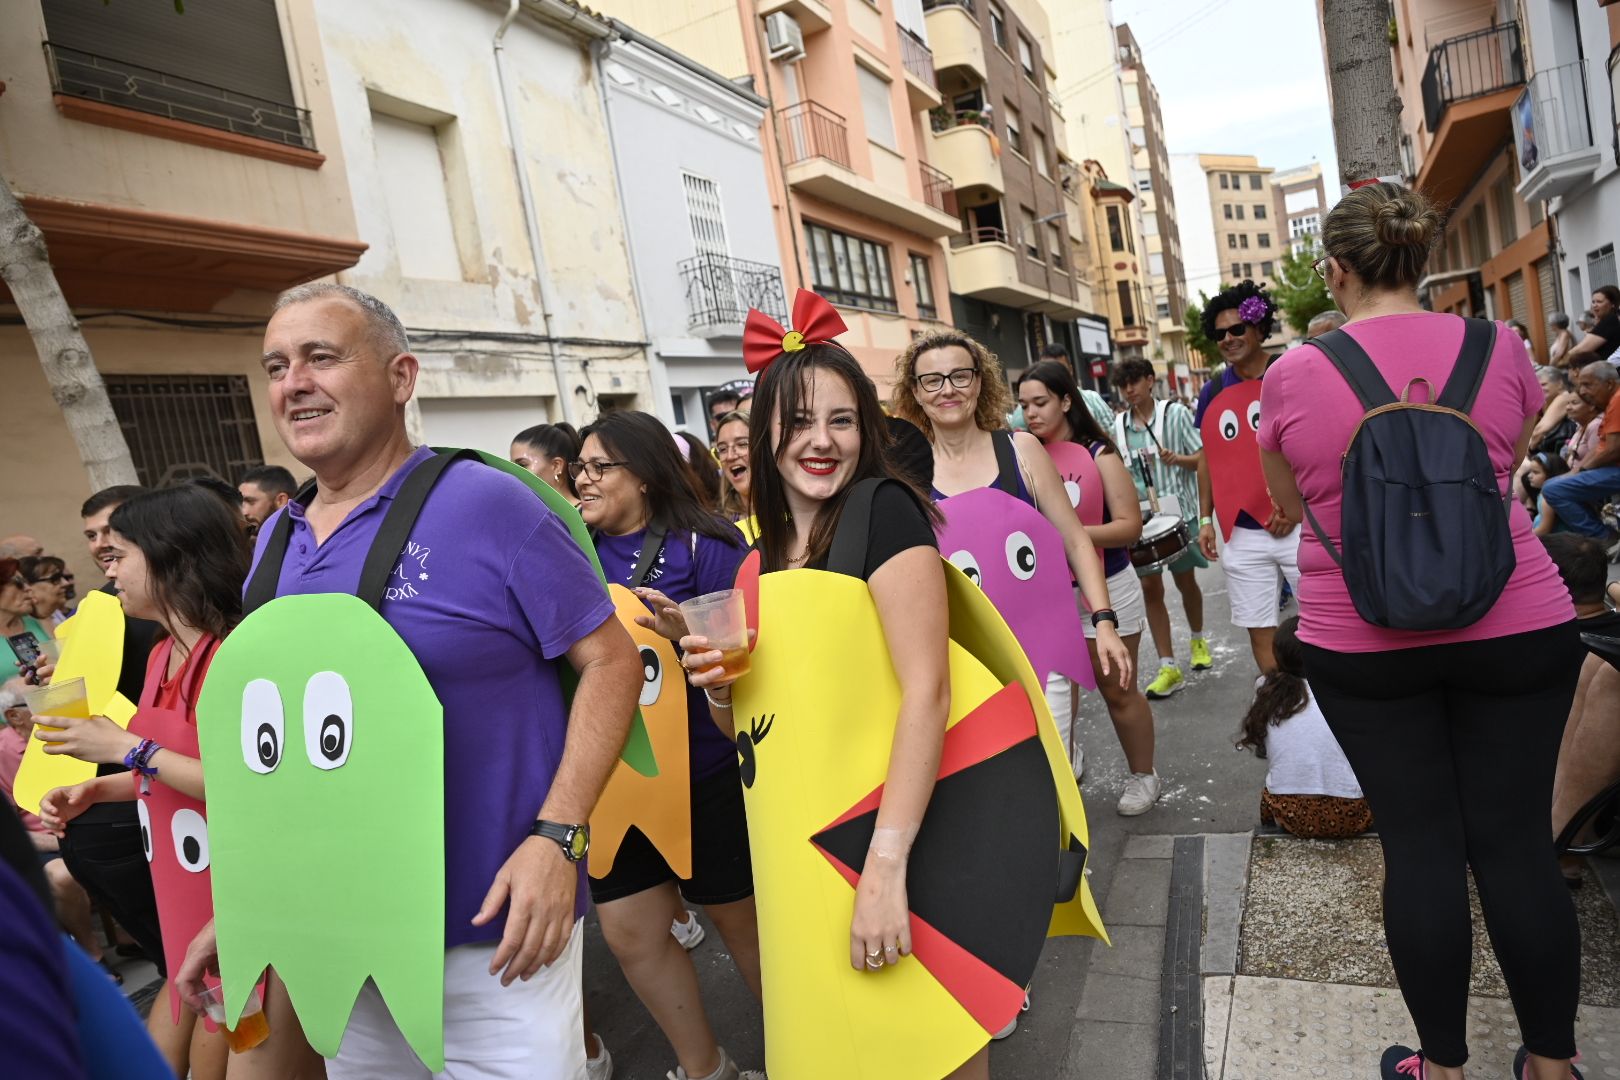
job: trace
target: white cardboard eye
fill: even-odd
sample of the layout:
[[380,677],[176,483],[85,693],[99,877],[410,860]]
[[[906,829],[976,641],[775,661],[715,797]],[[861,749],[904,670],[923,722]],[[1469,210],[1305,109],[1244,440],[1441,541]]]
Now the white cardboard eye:
[[1064,480],[1065,491],[1071,506],[1071,508],[1078,509],[1081,501],[1081,487],[1076,481],[1070,480]]
[[244,687],[243,696],[241,737],[244,761],[250,770],[262,774],[273,772],[279,764],[285,748],[283,706],[279,689],[273,681],[258,679],[250,682]]
[[1247,419],[1251,430],[1258,431],[1260,424],[1260,403],[1257,399],[1249,404],[1247,410]]
[[308,760],[318,769],[329,770],[341,767],[348,758],[353,738],[353,705],[348,683],[341,675],[330,671],[313,674],[306,685],[304,697],[304,736]]
[[1226,409],[1221,414],[1219,418],[1218,430],[1224,439],[1229,442],[1235,440],[1239,432],[1239,424],[1236,412],[1231,409]]
[[656,650],[650,647],[642,647],[639,651],[643,669],[644,680],[641,689],[639,700],[640,706],[650,706],[659,700],[664,679],[664,665]]
[[977,560],[970,551],[963,549],[952,553],[947,560],[960,570],[976,585],[982,587],[983,575]]
[[136,804],[144,856],[148,863],[152,863],[154,850],[152,836],[150,814],[145,799],[137,797]]
[[1021,581],[1031,580],[1036,571],[1036,555],[1033,543],[1025,532],[1015,531],[1007,537],[1005,546],[1008,567],[1014,577]]
[[210,854],[206,821],[198,812],[187,808],[176,811],[170,823],[175,857],[181,868],[192,873],[199,873],[208,869],[210,862]]

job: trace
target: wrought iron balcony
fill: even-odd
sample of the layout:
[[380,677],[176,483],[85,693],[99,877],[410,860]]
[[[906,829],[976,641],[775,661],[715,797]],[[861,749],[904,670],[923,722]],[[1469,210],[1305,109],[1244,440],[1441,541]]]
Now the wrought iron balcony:
[[899,32],[900,50],[904,68],[919,80],[929,87],[938,89],[932,50],[910,31],[902,27]]
[[783,124],[786,160],[789,165],[817,157],[824,158],[847,169],[850,165],[848,138],[844,117],[818,103],[807,101],[780,110],[779,115]]
[[1431,134],[1437,132],[1447,109],[1450,105],[1521,85],[1525,80],[1522,43],[1518,23],[1509,23],[1449,39],[1431,49],[1421,85],[1426,127]]
[[924,201],[935,209],[953,216],[957,215],[957,207],[952,177],[925,162],[919,162]]
[[923,0],[922,5],[925,12],[944,7],[956,7],[964,9],[969,13],[976,16],[975,0]]
[[740,336],[749,308],[756,308],[785,324],[788,318],[781,272],[778,266],[707,253],[680,261],[678,267],[685,290],[689,329]]
[[1548,199],[1567,194],[1589,180],[1603,157],[1595,144],[1588,109],[1588,89],[1585,60],[1537,71],[1513,106],[1512,121],[1515,144],[1522,179],[1517,191],[1527,201]]
[[125,108],[292,147],[316,149],[308,110],[106,57],[99,56],[45,42],[44,49],[54,92]]

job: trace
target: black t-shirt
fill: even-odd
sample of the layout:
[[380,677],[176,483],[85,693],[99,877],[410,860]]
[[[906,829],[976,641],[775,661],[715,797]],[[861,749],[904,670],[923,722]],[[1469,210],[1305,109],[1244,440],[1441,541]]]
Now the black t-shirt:
[[1620,313],[1612,313],[1599,321],[1591,332],[1604,340],[1604,344],[1596,350],[1597,358],[1608,359],[1620,346]]
[[1620,612],[1612,611],[1606,611],[1590,617],[1577,620],[1577,626],[1580,632],[1609,638],[1620,638]]
[[[938,542],[931,524],[915,496],[901,483],[889,482],[879,485],[873,499],[866,558],[861,579],[867,580],[890,559],[901,552],[919,546],[938,547]],[[827,570],[827,559],[823,557],[809,568]]]

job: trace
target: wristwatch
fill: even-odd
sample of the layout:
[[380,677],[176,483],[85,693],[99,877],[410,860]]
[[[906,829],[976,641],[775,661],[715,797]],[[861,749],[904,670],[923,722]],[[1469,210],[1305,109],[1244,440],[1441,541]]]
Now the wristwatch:
[[1119,620],[1117,615],[1112,609],[1104,608],[1099,609],[1092,613],[1091,617],[1091,621],[1094,628],[1098,627],[1102,622],[1108,622],[1112,623],[1117,631]]
[[530,831],[530,835],[542,837],[556,842],[561,848],[566,859],[571,862],[578,862],[584,859],[590,847],[588,824],[561,824],[541,819],[535,822]]

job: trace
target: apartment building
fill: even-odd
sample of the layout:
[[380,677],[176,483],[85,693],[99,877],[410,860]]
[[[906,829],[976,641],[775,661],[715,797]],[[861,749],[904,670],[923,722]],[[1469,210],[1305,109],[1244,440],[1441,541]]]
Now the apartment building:
[[1127,24],[1116,27],[1134,173],[1158,342],[1153,358],[1168,392],[1178,394],[1192,383],[1192,366],[1202,367],[1202,357],[1188,354],[1182,317],[1186,306],[1186,283],[1179,226],[1159,96],[1142,58],[1141,49]]
[[962,230],[949,240],[948,259],[952,312],[956,324],[989,346],[1012,372],[1030,364],[1046,343],[1061,343],[1074,357],[1079,350],[1072,323],[1084,312],[1078,300],[1074,246],[1069,233],[1071,209],[1062,185],[1066,163],[1058,152],[1057,119],[1047,87],[1054,73],[1044,43],[1050,32],[1039,4],[994,0],[923,0],[942,104],[930,112],[931,160],[951,178]]
[[1602,285],[1618,285],[1614,245],[1620,237],[1620,42],[1620,5],[1599,6],[1568,0],[1547,0],[1523,6],[1531,74],[1511,109],[1515,157],[1520,171],[1517,195],[1531,205],[1544,200],[1553,225],[1554,257],[1563,273],[1554,282],[1563,286],[1561,302],[1553,288],[1542,288],[1541,300],[1548,313],[1561,309],[1575,318],[1589,305],[1592,292]]
[[942,104],[921,0],[897,0],[895,5],[814,0],[610,0],[595,6],[729,79],[752,81],[752,89],[771,104],[761,136],[786,294],[801,286],[815,289],[837,306],[851,330],[841,339],[880,385],[887,385],[895,357],[916,333],[951,319],[943,239],[960,231],[952,178],[930,163],[929,111]]
[[[1251,279],[1263,285],[1273,281],[1286,246],[1274,210],[1277,201],[1272,186],[1273,167],[1261,165],[1253,155],[1199,154],[1197,161],[1210,211],[1216,274],[1225,283]],[[1268,348],[1282,348],[1290,332],[1280,318],[1271,337],[1265,343]]]
[[1396,87],[1402,99],[1402,164],[1417,187],[1450,213],[1444,243],[1437,251],[1419,291],[1433,310],[1522,321],[1530,331],[1536,354],[1546,355],[1545,315],[1560,309],[1559,260],[1543,201],[1526,202],[1519,192],[1524,169],[1515,147],[1514,110],[1527,88],[1527,40],[1519,8],[1546,8],[1552,0],[1523,4],[1507,0],[1396,0],[1393,63]]
[[1301,250],[1318,241],[1328,204],[1322,167],[1319,163],[1313,162],[1308,165],[1274,173],[1270,179],[1274,198],[1273,217],[1277,224],[1280,246],[1289,251]]
[[[298,468],[275,436],[260,362],[263,322],[273,297],[283,288],[350,268],[368,249],[356,216],[313,2],[303,0],[191,5],[182,17],[168,4],[42,4],[37,0],[0,0],[0,68],[6,75],[0,102],[0,172],[44,236],[62,291],[80,322],[143,483],[156,485],[208,474],[233,481],[243,470],[267,462]],[[13,317],[0,331],[8,419],[0,429],[0,504],[27,512],[15,525],[37,535],[49,550],[71,556],[83,551],[76,514],[90,483],[28,336],[1,285],[0,302]],[[73,558],[82,582],[101,580],[87,559]]]

